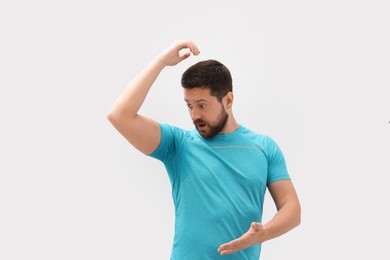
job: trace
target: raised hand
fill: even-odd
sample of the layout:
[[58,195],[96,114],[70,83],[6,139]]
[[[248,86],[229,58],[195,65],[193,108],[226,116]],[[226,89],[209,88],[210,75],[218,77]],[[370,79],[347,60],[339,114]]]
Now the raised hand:
[[249,229],[245,234],[238,238],[227,243],[223,244],[219,247],[218,252],[222,255],[230,254],[244,249],[253,245],[261,243],[264,240],[265,236],[265,232],[262,224],[257,222],[252,222],[250,227]]
[[[166,50],[157,57],[159,61],[163,63],[163,65],[168,66],[173,66],[177,64],[187,58],[191,55],[191,52],[193,55],[197,55],[200,53],[198,48],[194,42],[190,40],[179,40],[174,42],[166,49]],[[188,49],[188,51],[183,54],[180,54],[180,51],[184,49]]]

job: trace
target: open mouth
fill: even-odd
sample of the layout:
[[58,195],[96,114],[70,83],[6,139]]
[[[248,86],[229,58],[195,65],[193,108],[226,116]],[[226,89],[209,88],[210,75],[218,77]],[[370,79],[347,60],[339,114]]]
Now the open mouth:
[[198,130],[203,131],[207,128],[207,124],[203,123],[198,123],[196,124],[198,129]]

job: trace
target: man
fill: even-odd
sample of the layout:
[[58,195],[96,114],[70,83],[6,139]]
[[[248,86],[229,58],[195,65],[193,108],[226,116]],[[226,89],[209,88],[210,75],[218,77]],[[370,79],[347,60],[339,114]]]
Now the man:
[[[156,57],[129,85],[115,102],[108,114],[108,119],[119,132],[136,148],[145,154],[158,159],[164,163],[170,178],[175,209],[175,232],[171,260],[209,260],[219,259],[252,260],[259,259],[261,243],[281,235],[300,224],[300,203],[287,171],[284,158],[279,148],[271,138],[257,134],[236,122],[232,110],[233,101],[232,80],[229,70],[222,64],[214,60],[206,60],[193,65],[182,75],[182,85],[184,89],[184,98],[196,129],[189,131],[165,124],[161,124],[138,113],[152,85],[165,66],[173,66],[192,55],[196,55],[200,53],[195,43],[191,41],[176,41],[161,54]],[[277,214],[267,223],[261,223],[264,196],[267,186],[277,208]],[[179,52],[183,50],[188,50],[183,55]]]

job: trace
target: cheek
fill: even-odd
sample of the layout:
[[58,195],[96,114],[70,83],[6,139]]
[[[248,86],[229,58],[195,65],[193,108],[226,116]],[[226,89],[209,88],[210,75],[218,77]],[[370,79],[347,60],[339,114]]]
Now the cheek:
[[205,119],[206,120],[211,123],[214,123],[218,121],[219,116],[218,116],[219,114],[215,112],[211,113],[204,117]]

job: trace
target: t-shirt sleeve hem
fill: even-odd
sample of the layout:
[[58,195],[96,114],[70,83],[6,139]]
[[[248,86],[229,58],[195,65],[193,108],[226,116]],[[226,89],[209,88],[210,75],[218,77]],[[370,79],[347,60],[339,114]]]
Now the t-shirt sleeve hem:
[[290,176],[286,173],[287,174],[281,174],[277,176],[275,176],[272,178],[268,180],[267,181],[267,185],[268,185],[274,182],[282,180],[291,180]]
[[170,130],[169,125],[165,124],[159,123],[161,136],[159,145],[156,148],[153,152],[147,155],[153,158],[166,162],[171,160],[170,154],[168,150],[167,149],[168,141],[167,143],[166,136],[167,134]]
[[156,155],[157,153],[160,149],[162,145],[163,132],[161,123],[159,123],[160,135],[160,141],[158,145],[154,151],[148,154],[145,155],[156,158]]

